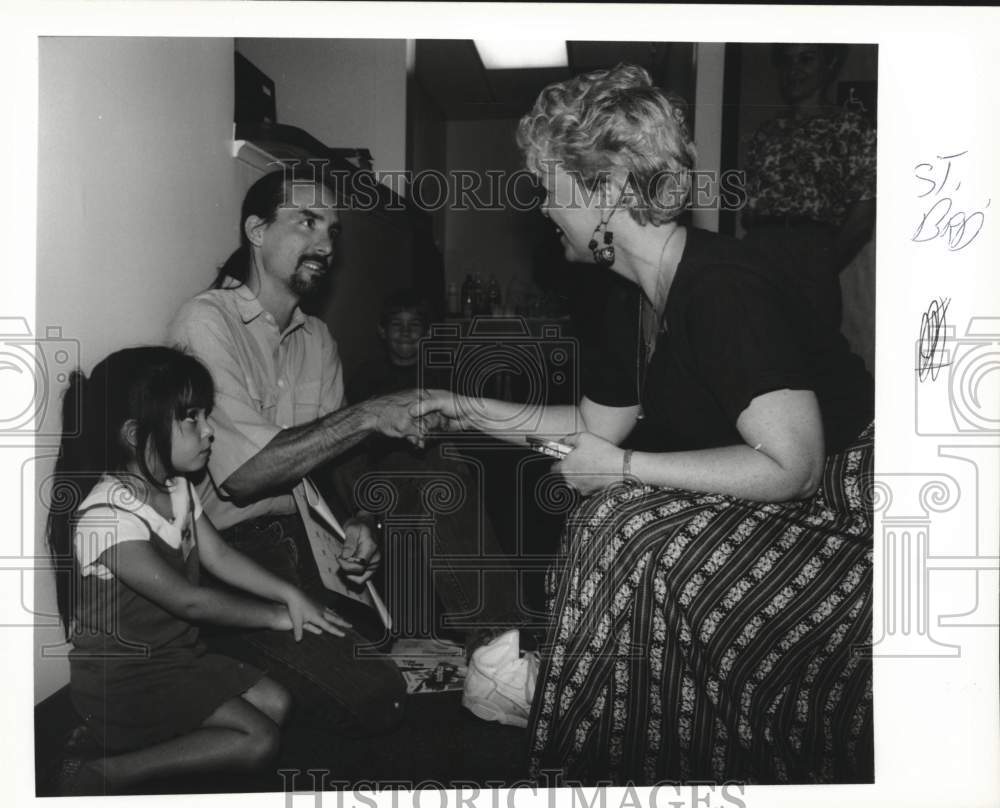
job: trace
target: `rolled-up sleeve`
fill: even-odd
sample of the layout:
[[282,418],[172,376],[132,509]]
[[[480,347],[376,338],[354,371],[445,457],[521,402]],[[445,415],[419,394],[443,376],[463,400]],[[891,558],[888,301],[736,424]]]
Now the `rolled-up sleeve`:
[[215,434],[208,468],[217,485],[222,485],[235,472],[269,443],[282,428],[267,419],[263,411],[267,408],[266,392],[258,390],[258,384],[242,370],[237,353],[247,348],[238,344],[231,332],[232,326],[223,312],[210,303],[194,299],[184,306],[170,327],[168,337],[171,343],[186,349],[205,364],[212,376],[215,386],[215,403],[209,419]]

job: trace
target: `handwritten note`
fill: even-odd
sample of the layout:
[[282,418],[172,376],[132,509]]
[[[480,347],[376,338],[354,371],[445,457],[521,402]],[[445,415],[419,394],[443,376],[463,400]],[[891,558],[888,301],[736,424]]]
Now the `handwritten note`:
[[970,245],[982,231],[991,199],[979,200],[968,200],[977,207],[966,206],[960,195],[963,171],[969,168],[968,150],[954,153],[937,155],[933,162],[920,162],[914,168],[914,177],[923,184],[921,193],[916,194],[918,199],[925,200],[927,204],[912,238],[913,242],[934,242],[940,239],[945,239],[949,251],[959,251]]
[[941,368],[948,365],[946,349],[947,323],[946,317],[951,298],[938,298],[932,301],[922,316],[917,351],[917,369],[918,377],[921,382],[927,379],[936,380]]

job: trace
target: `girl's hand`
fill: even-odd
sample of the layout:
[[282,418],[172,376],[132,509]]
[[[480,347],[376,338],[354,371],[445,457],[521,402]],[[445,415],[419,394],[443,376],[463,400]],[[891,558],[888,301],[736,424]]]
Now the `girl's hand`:
[[283,615],[284,619],[279,629],[292,630],[296,641],[301,641],[304,630],[315,634],[330,633],[341,637],[345,636],[341,628],[350,628],[352,625],[331,609],[318,604],[299,589],[292,587],[285,599],[286,608]]
[[586,496],[622,480],[622,474],[624,451],[613,444],[588,432],[580,432],[560,438],[561,442],[574,448],[563,460],[555,463],[552,467],[553,471],[562,474],[568,484]]

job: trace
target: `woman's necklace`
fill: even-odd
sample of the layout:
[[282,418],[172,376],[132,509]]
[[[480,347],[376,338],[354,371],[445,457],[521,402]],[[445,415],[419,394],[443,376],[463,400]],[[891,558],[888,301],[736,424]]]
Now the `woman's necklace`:
[[648,302],[642,291],[638,296],[638,343],[636,354],[636,394],[639,405],[638,420],[645,418],[642,402],[648,374],[648,368],[654,353],[659,335],[667,330],[663,318],[666,301],[666,290],[664,286],[667,274],[664,270],[663,261],[667,247],[681,226],[676,225],[664,242],[657,263],[658,271],[652,300]]

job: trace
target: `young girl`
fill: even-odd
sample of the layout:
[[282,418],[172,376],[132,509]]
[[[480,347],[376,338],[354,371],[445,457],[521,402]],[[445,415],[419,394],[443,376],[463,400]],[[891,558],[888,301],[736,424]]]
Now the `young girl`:
[[[71,506],[50,511],[48,537],[56,568],[59,610],[74,648],[70,654],[71,696],[84,722],[75,751],[62,764],[59,786],[63,793],[84,794],[118,790],[147,778],[222,769],[249,770],[273,758],[291,701],[286,690],[249,665],[207,652],[198,639],[197,621],[293,631],[297,641],[305,631],[343,635],[344,620],[225,544],[202,511],[187,475],[203,472],[211,450],[212,430],[206,421],[215,394],[209,373],[196,359],[170,348],[144,347],[117,351],[95,367],[90,379],[74,372],[64,400],[64,437],[54,479],[53,502]],[[201,564],[220,580],[258,596],[250,597],[197,585]],[[80,736],[89,736],[89,755],[79,743]]]

